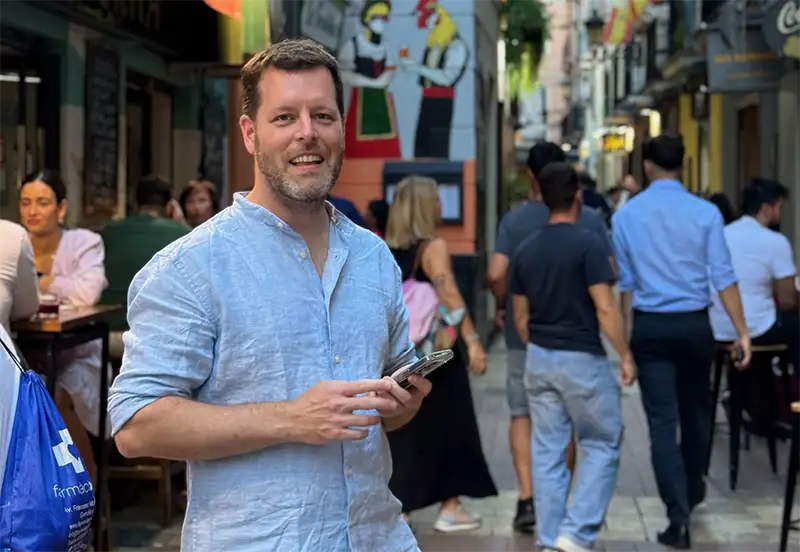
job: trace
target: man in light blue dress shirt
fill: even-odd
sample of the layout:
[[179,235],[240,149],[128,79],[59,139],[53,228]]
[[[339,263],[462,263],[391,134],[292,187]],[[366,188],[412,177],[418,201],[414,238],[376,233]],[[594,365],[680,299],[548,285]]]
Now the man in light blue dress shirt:
[[109,407],[116,442],[123,455],[187,460],[189,499],[181,545],[184,552],[419,552],[416,540],[400,514],[400,504],[388,489],[392,461],[385,433],[411,420],[431,386],[427,380],[415,377],[408,392],[384,375],[414,360],[398,267],[381,239],[342,216],[325,199],[339,175],[344,145],[342,84],[336,61],[320,45],[308,40],[282,42],[253,57],[242,69],[243,108],[240,125],[245,144],[257,163],[252,191],[236,195],[232,206],[157,254],[131,284],[123,366],[110,394]]
[[[716,206],[688,192],[679,181],[685,149],[681,138],[661,134],[644,145],[644,167],[650,186],[628,201],[612,219],[613,245],[620,272],[619,284],[628,332],[632,326],[631,349],[638,367],[641,395],[649,425],[652,462],[660,495],[666,506],[670,526],[658,536],[659,543],[679,549],[690,548],[689,517],[692,509],[705,499],[704,477],[712,411],[709,388],[710,373],[715,344],[709,320],[709,283],[714,287],[736,328],[744,357],[740,365],[745,368],[750,358],[750,339],[744,319],[739,289],[724,236],[722,215]],[[678,426],[680,430],[680,445],[677,440]]]

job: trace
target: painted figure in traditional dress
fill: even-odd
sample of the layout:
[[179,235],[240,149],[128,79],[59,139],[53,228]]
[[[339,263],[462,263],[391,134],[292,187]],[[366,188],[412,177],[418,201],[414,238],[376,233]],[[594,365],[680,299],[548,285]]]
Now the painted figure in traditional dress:
[[419,83],[422,88],[422,96],[415,139],[414,158],[450,158],[450,140],[456,87],[468,68],[469,52],[467,44],[459,34],[457,26],[448,12],[435,0],[419,0],[415,12],[417,16],[417,28],[430,30],[421,64],[407,58],[401,58],[398,63],[403,69],[419,75]]
[[389,55],[383,39],[385,30],[390,18],[391,0],[366,0],[360,18],[364,30],[345,43],[338,54],[338,59],[344,84],[351,87],[351,96],[345,124],[346,156],[353,158],[401,158],[401,152],[393,98],[388,88],[396,72],[396,67],[389,64]]

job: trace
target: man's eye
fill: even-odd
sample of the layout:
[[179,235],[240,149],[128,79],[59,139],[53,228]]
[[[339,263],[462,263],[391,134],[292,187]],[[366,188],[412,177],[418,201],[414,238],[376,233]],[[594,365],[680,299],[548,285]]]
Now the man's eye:
[[332,121],[333,119],[334,118],[330,115],[325,113],[319,113],[316,118],[328,121]]
[[280,114],[282,115],[278,115],[275,119],[276,121],[287,122],[291,120],[292,116],[288,114]]

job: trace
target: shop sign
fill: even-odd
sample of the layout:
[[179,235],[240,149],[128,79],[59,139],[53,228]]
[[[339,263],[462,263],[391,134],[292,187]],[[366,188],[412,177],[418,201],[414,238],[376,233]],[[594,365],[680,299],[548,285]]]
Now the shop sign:
[[603,153],[608,154],[626,154],[631,150],[629,140],[629,133],[625,127],[621,127],[621,130],[604,133],[601,137],[601,145]]
[[706,47],[707,51],[708,87],[711,93],[766,91],[778,88],[783,68],[783,62],[780,56],[768,46],[759,28],[741,29],[736,41],[729,42],[719,31],[708,33]]
[[779,0],[774,2],[766,12],[764,17],[763,32],[765,40],[772,50],[789,57],[800,58],[800,0]]
[[170,58],[183,61],[212,61],[218,59],[218,13],[202,1],[148,0],[39,0],[42,5],[62,13],[76,22],[104,32],[112,31],[135,36],[167,51]]

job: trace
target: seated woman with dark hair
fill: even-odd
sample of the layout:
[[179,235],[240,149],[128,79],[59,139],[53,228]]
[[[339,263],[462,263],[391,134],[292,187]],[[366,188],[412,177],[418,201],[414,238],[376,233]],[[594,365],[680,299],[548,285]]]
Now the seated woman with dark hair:
[[[76,307],[91,306],[97,304],[106,285],[104,261],[105,251],[102,239],[97,233],[83,229],[66,229],[64,225],[67,209],[66,187],[57,171],[44,170],[25,177],[20,190],[20,214],[22,222],[29,234],[34,254],[34,261],[39,278],[40,292],[54,295],[63,303]],[[88,432],[101,437],[99,425],[99,396],[101,368],[101,342],[97,340],[63,352],[58,358],[58,370],[55,401],[71,435],[94,480],[95,472],[94,457]],[[39,359],[29,358],[33,363]]]
[[190,181],[188,185],[182,190],[178,202],[185,217],[188,224],[194,228],[205,222],[218,213],[219,209],[219,196],[215,185],[210,181],[201,179]]

